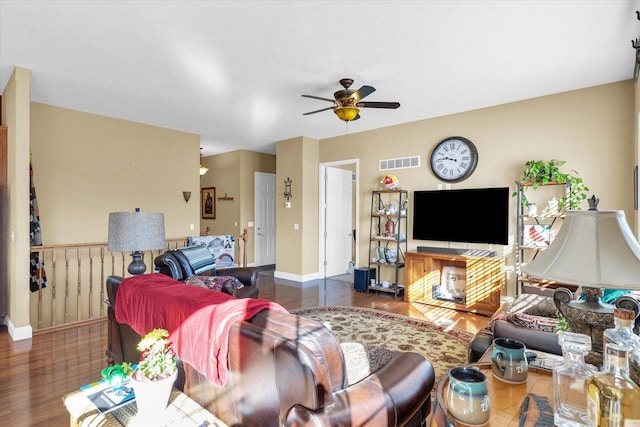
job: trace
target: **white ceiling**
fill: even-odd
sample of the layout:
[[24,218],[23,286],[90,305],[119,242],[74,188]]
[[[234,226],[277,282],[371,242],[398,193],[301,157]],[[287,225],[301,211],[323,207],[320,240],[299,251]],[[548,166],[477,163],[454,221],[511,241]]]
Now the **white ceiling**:
[[[0,87],[3,91],[15,65],[32,70],[31,99],[37,102],[199,134],[205,156],[238,149],[275,153],[275,142],[302,135],[319,139],[357,132],[633,78],[635,53],[630,41],[640,36],[640,23],[634,11],[640,10],[640,1],[482,1],[26,1],[0,0]],[[305,117],[302,113],[330,106],[328,102],[300,97],[305,94],[331,98],[344,77],[354,78],[354,89],[366,84],[378,88],[366,101],[400,101],[398,110],[362,109],[360,119],[346,126],[330,110]]]

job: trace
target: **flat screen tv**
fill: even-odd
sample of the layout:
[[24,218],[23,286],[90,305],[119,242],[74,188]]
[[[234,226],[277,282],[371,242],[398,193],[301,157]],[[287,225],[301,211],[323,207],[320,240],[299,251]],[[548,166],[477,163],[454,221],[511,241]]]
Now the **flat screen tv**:
[[413,210],[413,240],[478,243],[507,245],[508,239],[509,209],[509,187],[504,187],[491,188],[426,191],[414,191]]

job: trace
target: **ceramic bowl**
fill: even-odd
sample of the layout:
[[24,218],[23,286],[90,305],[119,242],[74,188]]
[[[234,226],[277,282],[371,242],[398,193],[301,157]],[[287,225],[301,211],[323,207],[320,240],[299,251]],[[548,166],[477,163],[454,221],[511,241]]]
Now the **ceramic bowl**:
[[391,285],[389,281],[382,281],[381,285],[382,285],[383,288],[390,288],[390,284]]

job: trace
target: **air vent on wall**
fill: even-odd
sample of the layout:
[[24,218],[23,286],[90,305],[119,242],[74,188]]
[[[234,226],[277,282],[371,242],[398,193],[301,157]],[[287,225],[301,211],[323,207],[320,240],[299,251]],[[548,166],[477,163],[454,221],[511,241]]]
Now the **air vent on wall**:
[[384,171],[384,170],[399,169],[420,167],[420,156],[412,156],[403,158],[380,160],[379,163],[379,170]]

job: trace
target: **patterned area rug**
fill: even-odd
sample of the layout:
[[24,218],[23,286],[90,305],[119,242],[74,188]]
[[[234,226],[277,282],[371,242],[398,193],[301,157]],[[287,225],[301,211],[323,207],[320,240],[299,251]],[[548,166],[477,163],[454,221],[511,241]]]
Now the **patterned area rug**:
[[422,354],[430,360],[436,372],[436,379],[447,372],[451,367],[467,364],[467,347],[473,337],[470,333],[458,329],[441,327],[427,321],[367,308],[340,306],[328,306],[326,307],[314,307],[291,310],[292,313],[321,322],[333,332],[340,343],[357,342],[365,345],[378,346],[397,352],[411,351]]

